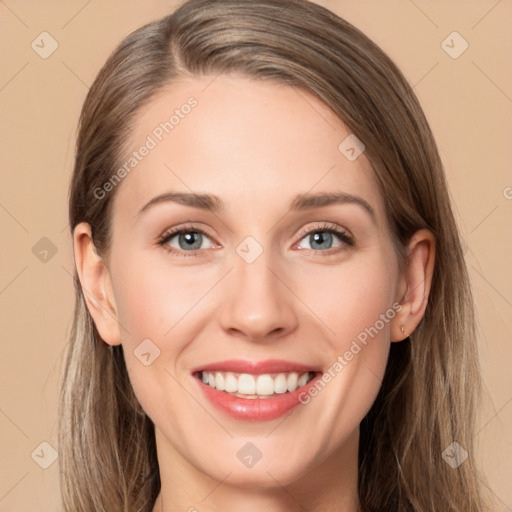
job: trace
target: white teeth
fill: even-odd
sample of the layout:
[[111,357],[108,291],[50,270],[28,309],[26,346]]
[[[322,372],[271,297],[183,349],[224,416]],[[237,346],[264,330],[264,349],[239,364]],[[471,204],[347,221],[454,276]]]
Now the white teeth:
[[304,386],[307,382],[308,376],[307,374],[303,374],[298,380],[298,387],[300,387]]
[[286,392],[288,391],[287,380],[285,373],[281,373],[275,378],[274,382],[275,386],[275,391],[277,394],[281,394]]
[[275,394],[281,394],[294,391],[298,388],[303,386],[313,378],[313,374],[309,372],[304,373],[300,375],[296,372],[290,372],[275,374],[270,374],[254,375],[245,373],[239,374],[231,372],[207,372],[205,371],[200,373],[202,382],[218,390],[236,394],[247,398],[268,397]]
[[298,381],[298,374],[294,372],[293,372],[288,375],[287,380],[287,388],[290,392],[295,390],[298,386],[297,387]]
[[216,389],[220,391],[221,391],[225,389],[224,376],[220,372],[216,372],[215,375],[215,379]]
[[238,379],[231,372],[227,372],[225,376],[225,391],[230,392],[237,392],[238,388]]
[[275,386],[274,379],[269,375],[261,375],[257,377],[256,388],[256,394],[261,395],[270,395],[274,394],[275,390]]
[[238,392],[244,394],[250,395],[255,394],[256,390],[256,384],[255,380],[253,376],[249,374],[241,374],[238,379]]

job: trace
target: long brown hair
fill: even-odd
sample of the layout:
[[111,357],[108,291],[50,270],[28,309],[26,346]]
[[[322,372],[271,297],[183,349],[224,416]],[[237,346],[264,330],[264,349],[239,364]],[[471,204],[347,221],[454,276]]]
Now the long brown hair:
[[[404,265],[404,249],[412,234],[423,227],[432,230],[436,239],[436,260],[428,306],[421,323],[405,342],[392,344],[387,370],[378,397],[362,423],[359,450],[359,496],[363,512],[404,511],[428,512],[444,510],[475,512],[483,510],[474,458],[472,438],[480,387],[472,293],[458,231],[451,208],[443,166],[431,131],[413,90],[390,58],[358,29],[321,6],[302,0],[189,0],[170,15],[138,29],[125,38],[103,66],[88,93],[81,112],[74,169],[70,189],[69,214],[71,233],[79,222],[89,222],[98,254],[108,255],[114,190],[99,201],[93,192],[107,182],[123,162],[123,151],[137,115],[155,94],[181,76],[197,77],[231,74],[293,86],[312,93],[330,107],[365,146],[365,153],[378,177],[399,262]],[[76,304],[61,393],[59,434],[61,486],[66,512],[151,512],[160,488],[153,424],[136,399],[129,380],[121,346],[111,347],[101,340],[86,306],[80,282],[75,272]],[[454,470],[443,458],[443,450],[456,441],[468,454],[467,460]]]

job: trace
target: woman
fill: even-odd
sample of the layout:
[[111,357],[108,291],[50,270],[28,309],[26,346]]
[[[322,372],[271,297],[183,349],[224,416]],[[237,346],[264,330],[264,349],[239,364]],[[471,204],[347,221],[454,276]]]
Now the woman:
[[413,91],[390,59],[361,32],[326,9],[302,0],[188,0],[173,14],[132,32],[111,55],[90,89],[82,110],[70,196],[70,218],[76,266],[76,308],[62,391],[60,436],[61,484],[66,511],[98,511],[255,510],[449,511],[483,511],[471,440],[479,382],[471,290],[436,143]]

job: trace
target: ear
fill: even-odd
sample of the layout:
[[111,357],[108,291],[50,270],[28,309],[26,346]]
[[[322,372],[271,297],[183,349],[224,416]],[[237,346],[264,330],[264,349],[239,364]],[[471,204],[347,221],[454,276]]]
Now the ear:
[[110,276],[107,266],[97,252],[92,239],[91,229],[89,223],[81,222],[75,228],[73,234],[74,257],[77,270],[87,307],[102,339],[109,345],[121,345],[121,334],[120,325],[117,318],[117,313]]
[[422,319],[427,306],[432,280],[435,258],[435,238],[431,231],[426,229],[421,229],[414,234],[408,244],[406,266],[400,279],[397,300],[402,306],[393,319],[391,326],[391,341],[401,341],[410,336]]

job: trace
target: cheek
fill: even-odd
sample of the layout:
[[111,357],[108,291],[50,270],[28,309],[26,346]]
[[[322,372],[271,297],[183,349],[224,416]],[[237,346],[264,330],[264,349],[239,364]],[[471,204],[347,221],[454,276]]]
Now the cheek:
[[355,259],[346,265],[318,268],[304,280],[300,291],[301,297],[309,297],[308,304],[325,327],[323,351],[328,369],[324,374],[324,381],[313,390],[311,395],[303,397],[305,405],[313,409],[312,415],[323,425],[331,425],[333,438],[325,443],[330,447],[338,439],[343,439],[356,428],[373,403],[379,391],[386,366],[390,344],[390,323],[397,311],[393,306],[393,292],[397,275],[393,270],[393,260],[389,254],[383,251],[376,251]]
[[161,340],[168,340],[174,333],[175,328],[179,328],[184,320],[190,321],[190,315],[193,311],[195,306],[210,288],[215,279],[215,274],[213,270],[201,271],[201,279],[195,272],[183,267],[166,265],[161,256],[154,259],[148,258],[143,261],[124,261],[116,276],[116,287],[114,291],[119,320],[126,329],[122,341],[131,344],[146,338]]
[[343,285],[327,293],[318,295],[315,304],[318,315],[329,328],[329,332],[325,331],[331,365],[338,361],[344,368],[337,373],[343,372],[346,386],[362,386],[369,381],[371,391],[378,380],[383,374],[387,359],[390,342],[390,323],[396,314],[392,304],[387,279],[353,272],[343,276]]
[[[163,403],[167,411],[182,410],[189,398],[182,386],[174,377],[179,376],[179,366],[182,362],[181,355],[185,353],[190,342],[202,328],[203,323],[200,315],[201,299],[208,291],[216,278],[211,271],[203,272],[199,275],[191,270],[153,261],[149,258],[144,261],[126,258],[116,268],[116,274],[113,280],[118,318],[122,327],[122,342],[128,374],[136,396],[146,413],[154,420],[162,415]],[[158,422],[166,421],[172,415],[168,414],[166,419]]]
[[[393,301],[393,293],[397,276],[393,269],[393,259],[384,251],[370,251],[366,254],[355,256],[343,264],[328,266],[316,265],[300,271],[301,276],[296,279],[294,285],[304,303],[309,309],[322,323],[325,328],[325,334],[334,349],[339,352],[347,349],[350,342],[361,333],[363,338],[365,329],[370,328],[391,308]],[[378,324],[378,329],[384,337],[389,339],[389,322],[380,322]]]

